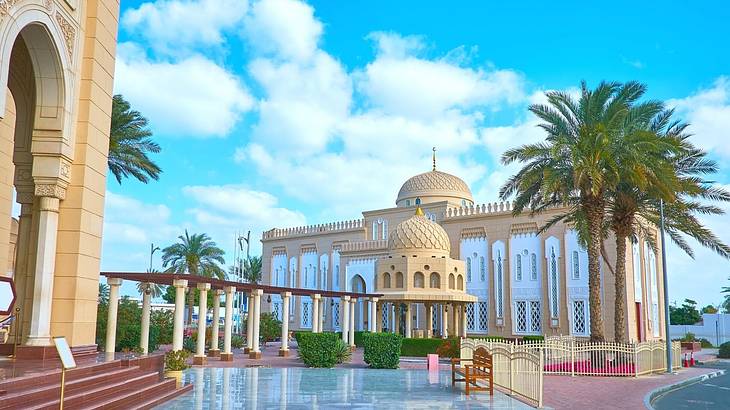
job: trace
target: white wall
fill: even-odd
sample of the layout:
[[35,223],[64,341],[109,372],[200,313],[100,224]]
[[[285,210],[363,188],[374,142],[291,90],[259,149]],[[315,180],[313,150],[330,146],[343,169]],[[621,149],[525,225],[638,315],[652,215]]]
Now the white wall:
[[[587,336],[590,332],[590,328],[588,274],[588,258],[587,251],[578,243],[577,233],[573,230],[567,230],[565,234],[565,248],[564,267],[565,275],[561,278],[566,282],[568,323],[571,334],[578,336]],[[581,305],[583,306],[582,315],[584,322],[584,326],[579,326],[576,320]],[[583,332],[578,331],[582,328]],[[575,258],[577,254],[577,262]]]
[[465,262],[466,268],[466,287],[467,293],[477,297],[479,302],[473,304],[469,304],[467,308],[467,329],[469,333],[480,333],[484,334],[488,333],[488,316],[489,308],[488,304],[489,294],[489,268],[491,264],[489,260],[488,249],[488,240],[484,237],[476,238],[465,238],[460,241],[460,258]]
[[[542,323],[542,318],[545,307],[542,300],[542,267],[543,261],[540,237],[533,233],[515,234],[510,239],[510,274],[512,313],[512,328],[514,334],[542,334],[544,331]],[[526,322],[526,326],[522,326],[522,317]]]
[[730,342],[730,314],[703,314],[701,324],[695,325],[670,325],[670,338],[673,339],[683,338],[687,332],[694,333],[697,339],[704,338],[710,341],[714,346],[718,346],[723,343]]

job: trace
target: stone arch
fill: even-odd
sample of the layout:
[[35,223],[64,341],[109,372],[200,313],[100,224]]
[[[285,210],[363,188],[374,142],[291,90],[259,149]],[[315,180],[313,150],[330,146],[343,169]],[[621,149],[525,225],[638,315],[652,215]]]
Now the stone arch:
[[352,292],[361,293],[366,293],[366,283],[363,277],[359,274],[356,274],[352,277],[351,282],[351,290]]
[[435,272],[431,272],[429,281],[431,289],[432,288],[440,288],[441,286],[440,281],[440,277],[439,273]]
[[395,286],[397,288],[404,288],[404,276],[402,272],[396,272],[395,283],[396,281]]
[[452,273],[451,273],[448,280],[449,282],[449,289],[455,289],[455,275]]
[[414,288],[424,288],[425,286],[425,277],[423,273],[419,271],[414,273]]
[[[368,320],[368,313],[363,298],[358,298],[354,306],[355,326],[354,326],[356,330],[365,330],[365,324]],[[367,293],[367,286],[363,277],[359,274],[355,274],[351,280],[351,291],[358,293]]]
[[383,278],[383,288],[391,288],[391,277],[390,273],[386,272],[382,274]]

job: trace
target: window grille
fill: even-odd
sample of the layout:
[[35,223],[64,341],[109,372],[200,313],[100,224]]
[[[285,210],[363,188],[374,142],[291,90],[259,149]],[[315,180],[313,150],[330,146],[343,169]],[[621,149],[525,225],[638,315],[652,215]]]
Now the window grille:
[[538,279],[537,258],[535,253],[531,253],[531,280],[535,281]]
[[524,333],[527,332],[527,306],[526,308],[527,302],[525,301],[515,301],[515,317],[516,331]]
[[572,275],[573,279],[580,279],[580,266],[579,255],[578,251],[573,251],[572,256]]
[[302,327],[306,328],[310,328],[312,326],[310,308],[311,302],[303,302],[302,307]]
[[572,333],[576,335],[582,335],[586,334],[586,318],[585,305],[586,305],[584,300],[577,300],[573,302],[573,316]]
[[281,304],[280,302],[276,302],[274,303],[273,304],[273,314],[277,319],[281,321],[282,320],[281,315]]
[[516,278],[517,282],[522,280],[522,259],[521,255],[516,255],[515,264]]
[[530,301],[530,331],[534,333],[541,333],[541,316],[540,301]]
[[475,326],[474,307],[474,303],[470,303],[466,305],[467,323],[467,329],[470,331],[476,331]]
[[497,260],[497,290],[496,288],[497,296],[497,305],[496,307],[497,317],[502,318],[503,316],[503,270],[501,252],[498,251]]
[[484,282],[486,279],[486,270],[485,259],[482,255],[482,257],[480,257],[480,281]]
[[557,264],[555,252],[555,248],[551,247],[550,263],[551,287],[550,293],[551,297],[551,313],[553,318],[557,318],[559,313],[558,286],[558,280],[559,276],[557,270]]
[[339,300],[333,307],[333,315],[334,327],[339,329],[340,325],[340,307]]
[[479,330],[486,333],[488,329],[488,301],[479,301],[478,304]]
[[467,257],[466,263],[467,277],[467,282],[471,282],[472,278],[472,268],[471,257]]

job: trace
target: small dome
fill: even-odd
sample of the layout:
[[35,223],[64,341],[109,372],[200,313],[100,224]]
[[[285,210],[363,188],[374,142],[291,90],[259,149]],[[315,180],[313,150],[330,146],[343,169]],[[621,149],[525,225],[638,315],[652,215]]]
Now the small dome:
[[396,204],[400,204],[402,200],[421,198],[423,204],[430,201],[423,201],[431,197],[434,198],[453,198],[459,200],[465,200],[471,203],[473,202],[472,194],[467,184],[461,179],[453,175],[439,171],[433,170],[409,178],[402,186],[397,197]]
[[403,251],[407,250],[434,251],[447,254],[450,252],[450,241],[447,233],[440,225],[430,220],[424,216],[423,212],[419,207],[414,216],[398,224],[394,230],[389,234],[388,241],[388,247],[390,251]]

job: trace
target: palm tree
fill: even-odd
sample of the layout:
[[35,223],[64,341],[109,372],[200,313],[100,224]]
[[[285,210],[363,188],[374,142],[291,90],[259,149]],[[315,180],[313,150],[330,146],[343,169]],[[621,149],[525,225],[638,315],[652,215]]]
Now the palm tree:
[[[730,286],[726,286],[728,287],[723,287],[721,293],[725,293],[724,302],[723,300],[722,305],[724,312],[722,313],[730,313]],[[730,278],[727,279],[730,280]]]
[[[148,291],[152,298],[158,298],[164,293],[165,287],[161,285],[153,283],[141,282],[137,282],[137,289],[141,296],[143,294]],[[147,270],[147,273],[159,273],[157,269]]]
[[[198,275],[223,279],[225,278],[225,273],[219,264],[224,264],[224,251],[217,246],[206,233],[189,235],[186,229],[185,234],[178,237],[180,241],[163,249],[162,260],[163,267],[167,268],[165,272],[172,273]],[[189,325],[192,321],[192,313],[194,301],[194,292],[189,290],[188,297],[188,305],[187,322]]]
[[[637,145],[642,156],[641,160],[652,173],[647,175],[637,175],[633,167],[621,167],[621,181],[608,194],[608,223],[615,236],[617,258],[615,276],[616,303],[615,308],[615,341],[626,343],[626,308],[625,304],[626,278],[626,251],[628,238],[635,240],[640,236],[647,239],[652,248],[656,248],[653,238],[660,216],[660,201],[664,201],[666,210],[665,224],[670,237],[676,244],[692,257],[692,250],[679,234],[684,233],[726,258],[730,256],[730,248],[722,242],[695,217],[697,213],[711,215],[724,214],[719,208],[698,203],[695,199],[730,201],[730,193],[703,180],[701,176],[717,172],[717,164],[705,158],[706,154],[690,144],[684,131],[689,124],[671,120],[672,110],[662,110],[651,119],[645,109],[646,104],[632,107],[632,123],[628,123],[623,137],[629,145]],[[645,117],[635,111],[644,111]],[[634,120],[642,117],[649,120]],[[645,142],[636,144],[638,139]]]
[[[581,244],[587,248],[589,267],[589,296],[591,341],[605,341],[601,302],[600,253],[602,246],[606,208],[606,192],[618,183],[620,171],[617,159],[631,157],[622,153],[626,148],[617,137],[621,135],[631,106],[644,93],[644,87],[635,81],[624,84],[602,82],[593,90],[588,89],[586,83],[581,82],[581,96],[576,100],[565,92],[555,91],[546,93],[548,105],[530,105],[530,111],[543,121],[539,126],[548,133],[543,143],[530,144],[509,150],[503,154],[502,162],[506,165],[516,162],[525,163],[520,171],[511,177],[499,191],[503,201],[515,195],[513,212],[518,215],[528,207],[534,214],[559,207],[561,212],[552,218],[542,227],[541,232],[561,221],[574,226]],[[634,166],[642,167],[640,163]]]
[[247,258],[244,262],[244,267],[243,276],[244,280],[250,283],[257,283],[261,281],[262,275],[262,256],[254,256]]
[[160,146],[151,140],[152,132],[147,128],[148,120],[137,111],[131,109],[130,105],[120,94],[113,95],[108,161],[109,169],[120,185],[123,178],[132,176],[141,182],[146,183],[151,179],[158,180],[161,169],[148,157],[148,153],[160,153]]
[[98,303],[101,304],[105,304],[109,302],[110,289],[108,285],[101,283],[99,283],[98,288]]

